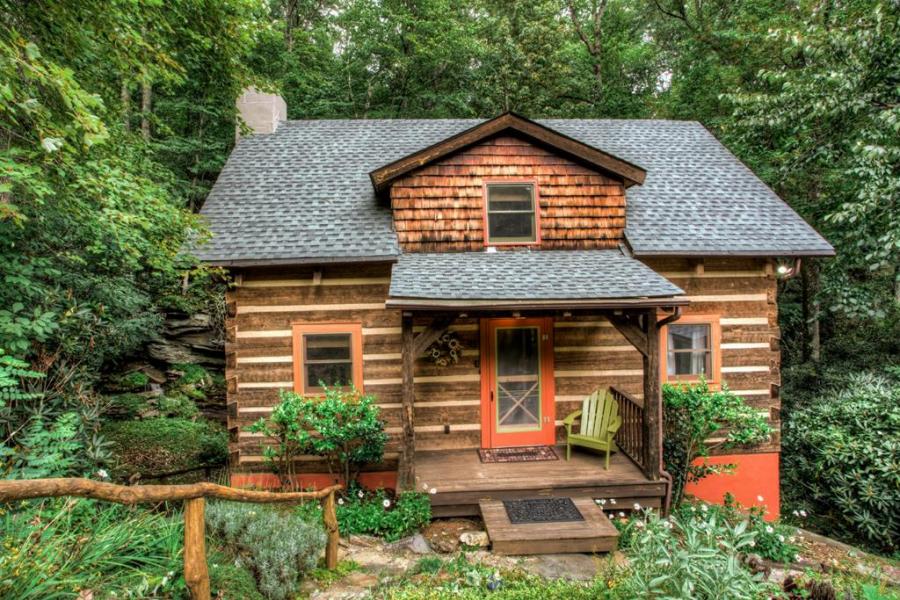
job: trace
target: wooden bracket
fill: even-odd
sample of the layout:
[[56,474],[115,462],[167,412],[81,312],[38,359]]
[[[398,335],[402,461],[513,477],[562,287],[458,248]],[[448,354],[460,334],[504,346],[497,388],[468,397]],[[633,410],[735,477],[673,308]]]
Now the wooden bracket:
[[642,355],[647,356],[649,350],[646,330],[641,322],[640,316],[633,313],[627,313],[620,315],[613,314],[606,316],[610,322]]
[[423,355],[426,350],[446,331],[449,326],[455,320],[455,316],[450,315],[437,317],[421,332],[414,338],[413,345],[413,355],[417,358]]

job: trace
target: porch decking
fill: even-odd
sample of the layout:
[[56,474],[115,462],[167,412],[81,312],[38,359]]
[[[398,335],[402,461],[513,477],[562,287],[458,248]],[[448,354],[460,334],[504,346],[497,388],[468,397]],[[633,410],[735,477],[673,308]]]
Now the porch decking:
[[560,460],[552,461],[509,463],[482,463],[476,449],[417,452],[415,456],[417,488],[434,488],[436,492],[431,498],[434,517],[480,515],[479,502],[483,500],[496,500],[550,496],[584,497],[614,499],[617,505],[627,510],[636,502],[647,507],[660,507],[665,493],[665,482],[649,480],[637,465],[619,451],[611,456],[609,471],[603,468],[603,457],[575,448],[570,461],[564,461],[565,447],[556,447]]

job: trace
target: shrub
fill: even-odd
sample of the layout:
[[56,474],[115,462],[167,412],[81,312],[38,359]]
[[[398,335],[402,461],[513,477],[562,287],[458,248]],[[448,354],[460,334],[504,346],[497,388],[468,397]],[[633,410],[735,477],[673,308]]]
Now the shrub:
[[[341,535],[364,534],[380,536],[389,541],[395,541],[413,533],[431,521],[431,505],[427,495],[415,492],[402,492],[393,500],[382,490],[367,493],[359,488],[352,488],[346,497],[339,498],[336,510]],[[321,522],[321,508],[319,504],[310,502],[300,505],[297,510],[305,519],[314,522]]]
[[[772,431],[765,419],[724,386],[718,391],[710,390],[705,380],[701,380],[697,385],[663,385],[663,396],[665,416],[664,457],[666,468],[673,477],[672,499],[674,504],[680,503],[685,484],[721,471],[728,466],[705,464],[695,465],[696,459],[707,457],[713,448],[720,447],[724,449],[763,442],[768,439]],[[713,447],[706,442],[709,438],[723,429],[728,431],[725,441]]]
[[900,411],[900,385],[897,381],[871,375],[860,374],[851,378],[849,386],[834,389],[789,414],[784,424],[782,461],[785,493],[790,501],[809,510],[827,531],[887,551],[897,551],[900,538]]
[[29,503],[15,511],[4,514],[0,555],[0,598],[16,598],[21,600],[79,596],[80,590],[90,590],[105,597],[181,597],[186,589],[181,574],[183,534],[182,520],[151,512],[144,507],[131,508],[88,500],[48,500],[40,503]]
[[292,484],[295,473],[295,460],[302,455],[322,456],[326,459],[331,473],[338,472],[348,484],[355,480],[362,465],[381,461],[387,439],[374,397],[357,392],[325,387],[324,397],[309,398],[290,392],[281,392],[281,400],[268,419],[261,419],[247,429],[252,432],[262,433],[277,440],[277,445],[264,447],[264,455],[286,485]]
[[716,512],[699,511],[683,518],[663,519],[656,513],[646,511],[634,514],[631,518],[614,521],[621,533],[620,545],[628,548],[629,565],[616,586],[618,593],[625,598],[686,598],[709,599],[727,598],[735,600],[765,598],[775,594],[775,587],[762,582],[762,574],[754,575],[740,561],[739,554],[751,551],[755,544],[756,532],[750,531],[748,520],[732,526]]
[[778,521],[769,522],[764,519],[764,508],[756,506],[745,511],[730,495],[726,495],[723,505],[684,502],[673,511],[673,518],[683,521],[687,521],[698,516],[715,516],[720,520],[734,526],[744,521],[748,524],[748,531],[755,535],[752,546],[752,552],[766,559],[778,562],[793,562],[797,557],[800,548],[794,544],[796,528]]
[[206,513],[206,520],[211,532],[221,537],[225,543],[241,549],[240,560],[246,562],[256,575],[259,591],[267,598],[278,600],[296,597],[303,576],[314,568],[325,547],[326,537],[320,525],[309,522],[290,512],[280,511],[271,507],[240,503],[214,502],[209,504]]
[[170,472],[202,465],[224,463],[227,456],[227,434],[219,424],[204,420],[195,421],[177,418],[155,418],[137,421],[122,421],[106,422],[103,432],[111,441],[117,461],[112,470],[115,477],[127,477],[134,473],[140,473],[145,476],[166,472]]

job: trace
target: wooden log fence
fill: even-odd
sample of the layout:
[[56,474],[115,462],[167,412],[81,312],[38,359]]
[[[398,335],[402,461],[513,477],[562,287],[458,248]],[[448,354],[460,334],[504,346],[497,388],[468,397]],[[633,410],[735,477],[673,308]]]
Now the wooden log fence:
[[335,493],[342,489],[342,485],[334,485],[315,492],[300,492],[278,493],[238,489],[206,482],[183,485],[155,485],[125,486],[82,478],[54,478],[55,479],[8,480],[0,481],[0,503],[28,499],[69,496],[88,498],[122,504],[155,503],[170,501],[184,501],[185,536],[184,549],[184,578],[193,600],[209,600],[211,594],[205,547],[205,498],[213,498],[238,502],[261,503],[284,503],[317,500],[323,504],[323,521],[327,536],[325,560],[328,570],[337,566],[339,535],[335,504]]

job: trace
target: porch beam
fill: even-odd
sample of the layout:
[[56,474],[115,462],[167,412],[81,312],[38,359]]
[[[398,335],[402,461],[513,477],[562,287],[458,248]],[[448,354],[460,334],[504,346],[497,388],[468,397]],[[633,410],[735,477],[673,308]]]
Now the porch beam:
[[[621,315],[611,314],[607,317],[611,324],[646,358],[649,350],[648,346],[649,342],[645,328],[641,326],[638,316],[633,313],[629,313]],[[655,316],[655,311],[648,311],[653,313]]]
[[414,461],[416,444],[415,435],[415,391],[414,382],[415,362],[444,332],[455,319],[454,316],[438,316],[419,334],[415,335],[413,325],[413,313],[404,312],[401,317],[401,376],[402,386],[401,409],[401,423],[402,427],[398,465],[398,488],[402,490],[411,490],[415,488],[415,466]]
[[645,312],[644,321],[646,344],[646,351],[643,355],[643,372],[644,408],[643,413],[644,459],[644,470],[647,477],[652,480],[660,479],[661,457],[662,415],[662,400],[660,378],[660,359],[659,326],[655,309]]

